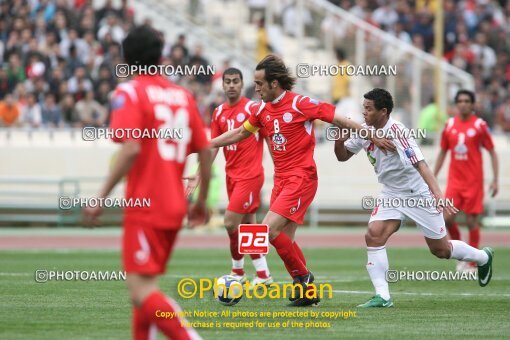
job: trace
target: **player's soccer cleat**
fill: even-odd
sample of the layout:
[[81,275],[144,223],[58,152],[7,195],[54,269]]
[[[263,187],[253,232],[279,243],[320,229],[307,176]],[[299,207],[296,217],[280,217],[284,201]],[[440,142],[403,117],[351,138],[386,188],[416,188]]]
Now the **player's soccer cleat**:
[[252,290],[257,285],[265,285],[267,286],[273,283],[274,281],[272,277],[270,276],[269,276],[266,278],[261,278],[257,276],[256,276],[251,283]]
[[233,276],[235,279],[243,284],[247,281],[247,277],[246,274],[242,275],[237,275],[236,273],[232,272],[231,271],[230,276]]
[[487,263],[481,266],[478,266],[478,278],[479,284],[482,288],[489,284],[490,281],[492,276],[492,264],[494,253],[494,251],[489,247],[484,247],[482,250],[486,252],[488,256],[488,260]]
[[302,298],[301,294],[305,294],[306,293],[308,284],[310,284],[314,282],[314,278],[313,273],[309,271],[308,274],[302,276],[298,276],[294,277],[293,283],[294,287],[294,294],[290,294],[289,299],[292,302],[300,298]]
[[290,303],[289,306],[298,307],[317,306],[319,305],[320,301],[321,301],[319,297],[314,298],[310,298],[304,297],[303,298],[299,298],[296,300]]
[[393,307],[393,302],[391,298],[388,300],[383,299],[379,294],[377,294],[368,301],[366,303],[358,305],[357,307],[364,308],[379,307],[386,308]]

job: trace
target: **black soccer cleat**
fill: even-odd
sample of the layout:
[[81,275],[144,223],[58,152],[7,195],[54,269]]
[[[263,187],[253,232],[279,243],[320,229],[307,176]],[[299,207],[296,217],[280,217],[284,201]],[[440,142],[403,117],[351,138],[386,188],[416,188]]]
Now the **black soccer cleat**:
[[296,307],[297,307],[318,306],[320,302],[321,301],[319,297],[314,298],[310,298],[304,297],[303,298],[299,298],[296,300],[290,303],[289,306]]
[[294,294],[289,295],[289,300],[292,302],[305,297],[300,295],[302,294],[306,294],[307,289],[308,285],[314,282],[314,278],[313,273],[309,271],[306,275],[302,276],[298,276],[294,277],[293,281],[294,287]]

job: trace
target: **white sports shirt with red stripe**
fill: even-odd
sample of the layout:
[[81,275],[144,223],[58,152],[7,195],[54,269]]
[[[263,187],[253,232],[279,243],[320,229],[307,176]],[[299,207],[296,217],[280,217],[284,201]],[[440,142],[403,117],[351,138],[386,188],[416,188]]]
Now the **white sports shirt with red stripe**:
[[[347,150],[356,154],[362,149],[366,151],[370,162],[373,166],[378,178],[379,183],[383,184],[383,188],[382,193],[391,194],[413,194],[428,190],[428,187],[421,176],[413,165],[424,159],[423,155],[412,135],[408,129],[401,123],[390,118],[382,129],[384,132],[383,136],[392,136],[398,152],[388,152],[386,155],[370,141],[360,138],[352,138],[348,140],[344,144]],[[374,129],[373,127],[362,124],[366,129]]]

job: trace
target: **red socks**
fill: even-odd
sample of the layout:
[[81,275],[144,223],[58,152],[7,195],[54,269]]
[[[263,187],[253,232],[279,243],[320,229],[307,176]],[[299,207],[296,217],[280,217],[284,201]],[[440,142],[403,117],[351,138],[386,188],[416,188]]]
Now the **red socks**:
[[238,249],[239,235],[238,228],[233,231],[228,233],[228,234],[230,241],[230,247],[231,255],[232,259],[237,260],[241,260],[244,256],[245,255],[239,253]]
[[299,257],[302,263],[306,266],[306,260],[304,255],[298,244],[294,240],[293,245],[294,249],[296,253]]
[[139,310],[135,309],[133,317],[133,324],[135,340],[148,339],[150,324],[155,324],[161,332],[163,332],[168,338],[182,340],[195,338],[199,335],[191,328],[186,328],[181,325],[181,319],[176,316],[172,318],[167,318],[155,316],[158,309],[161,313],[172,312],[179,312],[181,311],[178,305],[172,300],[159,291],[155,291],[148,296]]
[[480,229],[481,228],[477,227],[476,228],[469,230],[469,245],[477,249],[479,249],[480,241]]
[[448,231],[450,235],[450,239],[453,240],[461,240],[461,236],[459,228],[457,223],[455,221],[453,224],[448,227],[447,228]]
[[285,233],[280,233],[277,237],[270,241],[270,242],[275,248],[278,254],[284,262],[285,266],[289,272],[292,277],[305,275],[309,272],[300,257],[296,251],[292,241]]

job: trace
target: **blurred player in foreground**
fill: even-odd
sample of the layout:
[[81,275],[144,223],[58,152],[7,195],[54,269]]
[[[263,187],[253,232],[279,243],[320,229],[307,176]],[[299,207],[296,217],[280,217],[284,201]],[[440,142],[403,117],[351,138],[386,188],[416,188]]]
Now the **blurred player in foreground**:
[[[355,130],[362,129],[361,125],[339,115],[335,115],[335,106],[325,103],[291,92],[295,80],[281,59],[270,54],[256,65],[255,77],[255,90],[260,96],[263,102],[252,105],[250,118],[241,126],[211,140],[212,147],[220,147],[238,143],[262,129],[265,135],[270,136],[270,148],[275,166],[274,185],[271,197],[270,208],[262,223],[270,226],[269,239],[284,263],[295,284],[295,289],[290,298],[293,306],[306,306],[316,304],[321,300],[317,298],[309,298],[303,293],[314,280],[313,274],[307,269],[305,256],[293,238],[298,224],[303,224],[304,216],[316,193],[318,180],[316,167],[313,157],[315,142],[313,127],[313,120],[318,119],[343,127]],[[394,146],[389,140],[373,138],[374,142],[382,148],[393,150]]]
[[[244,283],[247,279],[244,269],[244,254],[240,254],[238,248],[239,236],[238,225],[243,224],[256,224],[256,213],[260,204],[260,194],[264,181],[264,170],[262,165],[263,143],[263,136],[259,132],[240,142],[224,147],[223,150],[226,161],[226,180],[229,203],[224,218],[224,224],[230,239],[230,249],[232,260],[232,276]],[[243,79],[241,71],[235,68],[229,68],[223,72],[223,88],[227,101],[217,107],[212,114],[211,127],[211,139],[219,136],[226,132],[240,127],[250,116],[249,107],[255,103],[242,95]],[[249,254],[256,270],[256,276],[249,287],[253,287],[258,284],[270,284],[274,282],[270,275],[265,256],[261,254]],[[193,192],[200,181],[199,176],[187,178],[191,181],[188,186],[187,193]],[[212,162],[216,158],[219,149],[215,147],[212,151]]]
[[[150,207],[125,208],[122,248],[124,269],[127,273],[127,285],[133,305],[133,335],[135,339],[148,339],[157,326],[167,337],[174,339],[187,339],[200,338],[192,328],[183,327],[180,317],[162,318],[156,316],[156,311],[169,312],[179,312],[180,308],[173,300],[163,294],[158,287],[157,276],[165,272],[166,265],[187,210],[182,178],[186,157],[189,153],[198,152],[198,157],[203,165],[200,170],[202,179],[198,201],[190,208],[189,225],[203,224],[205,217],[207,192],[210,174],[210,154],[207,137],[193,97],[187,90],[170,82],[160,75],[139,75],[128,82],[120,84],[115,91],[112,100],[112,110],[111,128],[115,130],[122,129],[158,130],[171,129],[182,129],[183,138],[170,140],[153,138],[135,139],[116,139],[122,146],[114,166],[102,188],[99,197],[106,197],[120,180],[127,174],[127,180],[125,198],[130,199],[150,198]],[[159,64],[163,43],[158,34],[149,27],[140,26],[130,32],[122,44],[125,61],[130,65],[148,66]],[[96,224],[101,208],[87,208],[84,212],[86,223]]]
[[[487,285],[491,279],[493,253],[491,249],[478,250],[459,240],[448,241],[442,212],[453,215],[459,211],[454,206],[446,204],[443,195],[416,142],[404,125],[390,117],[393,106],[393,98],[387,90],[375,88],[364,95],[363,112],[365,120],[364,126],[383,130],[388,137],[394,137],[397,152],[385,154],[372,142],[356,137],[348,139],[348,134],[344,134],[335,143],[335,155],[340,162],[346,161],[363,149],[367,152],[368,159],[374,167],[379,182],[383,184],[383,189],[379,198],[384,204],[374,207],[365,237],[367,247],[368,259],[366,267],[377,294],[367,302],[357,307],[393,307],[386,278],[389,267],[385,245],[390,236],[398,230],[405,217],[414,220],[423,233],[430,252],[439,258],[472,261],[478,263],[478,279],[481,286]],[[400,200],[402,204],[390,206],[396,200]],[[422,202],[415,205],[411,202]]]
[[[493,141],[487,125],[483,119],[476,116],[474,112],[475,96],[473,92],[466,90],[459,90],[454,98],[458,112],[456,116],[449,119],[446,124],[441,136],[441,149],[437,158],[434,173],[436,178],[450,150],[451,160],[448,173],[447,188],[445,194],[446,198],[453,200],[454,205],[466,214],[466,221],[469,231],[469,243],[472,247],[479,248],[480,242],[480,235],[479,216],[483,211],[484,189],[483,162],[481,148],[487,149],[491,158],[493,177],[490,187],[491,198],[498,193],[498,160]],[[455,220],[455,215],[445,216],[446,225],[452,240],[461,240],[460,230]],[[460,262],[456,265],[458,271],[468,270],[477,264]]]

